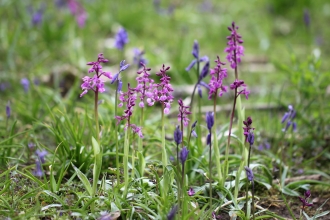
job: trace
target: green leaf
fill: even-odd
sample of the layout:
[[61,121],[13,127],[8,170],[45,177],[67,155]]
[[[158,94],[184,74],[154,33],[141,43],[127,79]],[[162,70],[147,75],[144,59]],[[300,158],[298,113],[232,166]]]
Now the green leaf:
[[92,144],[94,152],[94,156],[98,155],[100,153],[100,149],[99,145],[97,141],[93,136],[92,138]]
[[63,201],[60,197],[48,190],[44,190],[43,192],[48,195],[52,197],[58,201],[59,202],[60,202],[63,207],[67,207],[66,202]]
[[86,176],[72,163],[71,164],[73,167],[78,177],[81,181],[85,187],[87,191],[89,194],[90,195],[92,196],[92,188]]

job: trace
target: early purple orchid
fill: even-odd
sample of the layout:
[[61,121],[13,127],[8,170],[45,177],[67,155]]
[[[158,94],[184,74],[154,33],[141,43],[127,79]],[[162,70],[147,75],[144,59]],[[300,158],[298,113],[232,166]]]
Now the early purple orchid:
[[98,56],[98,60],[94,62],[89,62],[86,64],[92,66],[89,70],[88,72],[91,73],[95,72],[95,75],[92,77],[86,76],[82,78],[83,82],[81,86],[82,90],[84,90],[80,95],[81,98],[84,95],[90,90],[97,92],[103,93],[105,91],[104,84],[105,80],[101,79],[101,76],[104,76],[110,80],[112,79],[111,73],[103,71],[101,63],[105,63],[109,61],[108,60],[104,58],[102,53],[101,52]]

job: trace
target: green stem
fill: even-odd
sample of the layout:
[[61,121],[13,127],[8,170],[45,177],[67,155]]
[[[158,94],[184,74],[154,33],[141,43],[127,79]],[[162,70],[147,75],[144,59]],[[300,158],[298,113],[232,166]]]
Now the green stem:
[[217,131],[216,114],[216,106],[217,90],[213,97],[214,99],[213,105],[214,119],[214,125],[212,129],[213,129],[214,142],[213,146],[214,146],[215,159],[217,168],[218,177],[220,186],[223,186],[224,180],[223,182],[221,167],[220,158],[220,154],[217,137]]
[[[119,160],[118,137],[118,127],[119,127],[117,123],[116,122],[115,129],[115,136],[116,152],[116,168],[117,184],[121,183],[120,182],[120,175]],[[118,81],[116,81],[116,85],[115,98],[115,116],[117,116],[118,100]]]
[[209,204],[210,202],[210,208],[212,208],[212,166],[211,162],[212,150],[212,137],[210,142],[209,149],[209,181],[210,195],[210,199]]
[[162,119],[162,158],[163,168],[163,172],[165,172],[165,169],[167,165],[167,155],[165,141],[165,125],[164,108],[164,102],[162,105],[162,117],[161,115]]
[[124,182],[125,182],[123,198],[126,199],[126,198],[128,191],[129,177],[128,168],[128,164],[129,146],[129,134],[130,128],[129,123],[125,132],[124,149],[123,165],[124,167]]
[[98,113],[98,89],[97,87],[95,93],[94,108],[95,123],[96,125],[96,139],[99,144],[100,144],[99,133],[99,128]]
[[230,121],[228,136],[228,141],[226,147],[225,154],[224,171],[224,179],[226,179],[228,175],[228,169],[229,171],[228,162],[229,150],[231,137],[231,133],[233,124],[233,120],[235,112],[236,103],[237,97],[237,88],[235,88],[235,93],[233,107],[231,114]]

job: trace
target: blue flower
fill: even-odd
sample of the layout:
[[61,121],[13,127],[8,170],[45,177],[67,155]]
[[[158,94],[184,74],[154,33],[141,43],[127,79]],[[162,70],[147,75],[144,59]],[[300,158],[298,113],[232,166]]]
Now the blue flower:
[[128,35],[125,29],[124,28],[120,28],[116,35],[115,40],[115,47],[120,50],[123,50],[125,45],[129,42]]

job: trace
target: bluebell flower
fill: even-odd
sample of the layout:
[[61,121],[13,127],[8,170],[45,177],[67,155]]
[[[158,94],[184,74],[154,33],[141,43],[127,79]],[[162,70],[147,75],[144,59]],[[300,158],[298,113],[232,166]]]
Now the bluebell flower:
[[133,61],[138,67],[138,69],[142,67],[142,64],[146,65],[147,64],[147,60],[143,57],[144,53],[144,51],[142,50],[137,49],[139,48],[134,48],[133,50],[134,54]]
[[282,129],[283,132],[285,132],[290,128],[291,124],[292,126],[293,131],[296,131],[297,130],[297,126],[296,122],[293,121],[296,115],[296,112],[291,104],[290,106],[289,104],[288,108],[288,112],[286,112],[282,118],[281,123],[284,124],[282,123],[286,122],[286,124],[285,128]]
[[182,133],[179,126],[176,126],[176,128],[174,132],[174,139],[176,144],[179,145],[181,142],[182,144]]
[[6,113],[7,119],[10,117],[11,113],[10,103],[8,100],[6,107]]
[[177,205],[174,205],[170,211],[167,216],[167,220],[174,220],[178,207]]
[[245,166],[244,168],[245,168],[247,179],[251,182],[255,181],[254,180],[254,175],[252,169],[248,168],[250,167]]
[[183,147],[181,151],[180,152],[180,158],[181,164],[184,164],[187,159],[189,151],[186,147]]
[[42,177],[43,175],[43,171],[41,166],[41,162],[38,160],[36,160],[36,168],[33,173],[34,176],[38,177]]
[[207,112],[206,115],[206,121],[208,130],[211,131],[212,126],[213,128],[214,122],[214,113],[212,112]]
[[115,40],[115,47],[120,50],[123,50],[125,45],[129,42],[128,35],[125,29],[124,28],[120,28],[116,35]]
[[49,153],[45,150],[41,150],[37,149],[35,153],[40,159],[41,162],[44,163],[45,163],[45,156]]
[[26,94],[28,92],[30,83],[28,79],[27,78],[23,78],[22,80],[21,78],[21,85],[22,85],[25,92]]

